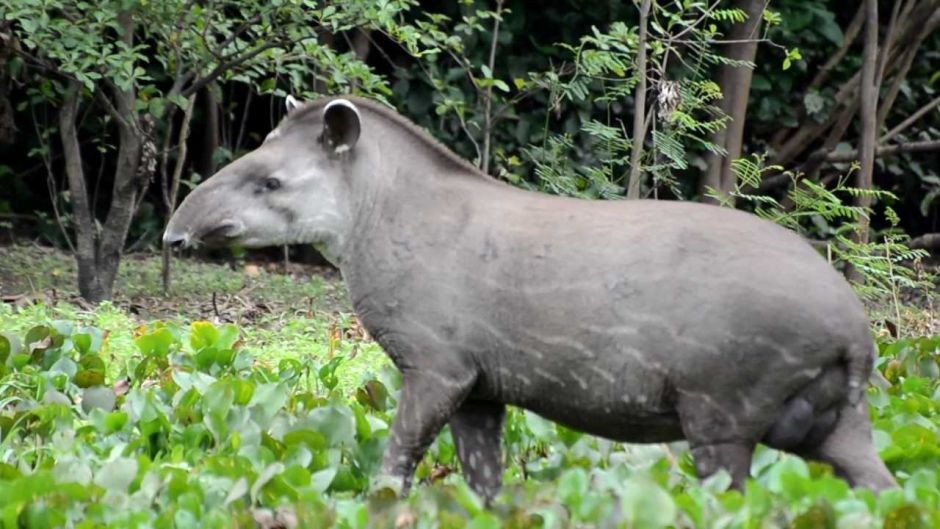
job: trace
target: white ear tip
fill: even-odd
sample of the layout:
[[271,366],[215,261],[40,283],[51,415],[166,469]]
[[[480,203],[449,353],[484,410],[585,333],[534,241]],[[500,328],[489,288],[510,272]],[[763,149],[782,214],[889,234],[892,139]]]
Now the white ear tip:
[[290,111],[300,106],[300,102],[292,95],[288,95],[285,101],[286,110]]
[[358,109],[353,103],[346,99],[340,98],[333,100],[326,104],[323,110],[324,114],[329,111],[332,107],[337,106],[342,106],[346,107],[350,109],[355,113],[357,117],[361,117],[360,116]]

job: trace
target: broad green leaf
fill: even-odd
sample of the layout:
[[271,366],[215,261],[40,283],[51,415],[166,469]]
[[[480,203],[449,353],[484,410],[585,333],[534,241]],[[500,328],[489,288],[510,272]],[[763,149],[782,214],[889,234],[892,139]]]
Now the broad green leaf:
[[258,477],[251,486],[250,491],[250,496],[253,503],[257,501],[261,489],[273,478],[284,470],[284,464],[277,462],[269,465],[260,473]]
[[627,518],[637,527],[652,528],[667,527],[674,523],[677,513],[676,505],[669,493],[663,489],[656,483],[647,477],[639,476],[630,479],[624,486],[624,491],[622,499],[623,511]]
[[109,413],[114,409],[116,401],[116,396],[112,388],[104,386],[93,386],[85,388],[82,394],[82,408],[86,414],[91,412],[94,409],[99,409]]
[[95,474],[94,482],[108,490],[116,492],[127,492],[130,485],[136,477],[138,468],[138,463],[136,459],[123,457],[117,457],[105,463]]
[[12,350],[12,346],[10,340],[4,335],[0,333],[0,364],[5,363],[10,354]]
[[169,329],[163,328],[159,328],[149,333],[138,336],[135,340],[137,347],[145,356],[149,356],[161,358],[167,356],[175,339]]
[[195,352],[207,347],[216,346],[220,336],[219,330],[210,322],[206,321],[198,321],[191,324],[190,345]]

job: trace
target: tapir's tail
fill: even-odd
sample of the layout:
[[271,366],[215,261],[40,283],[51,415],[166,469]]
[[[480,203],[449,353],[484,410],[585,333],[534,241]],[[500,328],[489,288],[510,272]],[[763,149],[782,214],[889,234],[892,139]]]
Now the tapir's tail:
[[847,348],[845,359],[847,372],[847,382],[849,390],[848,395],[849,403],[853,405],[857,404],[864,396],[868,381],[874,367],[874,362],[877,350],[873,342],[868,341],[858,344],[852,345]]

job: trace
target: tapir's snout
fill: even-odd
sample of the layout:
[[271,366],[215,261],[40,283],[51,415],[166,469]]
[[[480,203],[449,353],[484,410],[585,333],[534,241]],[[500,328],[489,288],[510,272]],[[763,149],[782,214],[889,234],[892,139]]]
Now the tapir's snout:
[[[226,195],[225,182],[214,177],[193,190],[182,202],[171,218],[163,235],[163,245],[175,248],[185,248],[199,243],[211,246],[224,246],[234,244],[246,231],[245,221],[240,218],[239,209],[230,197],[227,201],[222,200]],[[241,204],[242,211],[247,208],[246,204]]]
[[234,243],[246,231],[243,223],[235,219],[224,219],[219,222],[201,226],[194,230],[182,230],[174,226],[172,219],[163,236],[163,244],[176,248],[184,248],[200,242],[209,246],[225,246]]
[[173,232],[168,229],[164,232],[163,239],[163,244],[172,248],[178,249],[187,247],[190,243],[190,237],[188,233],[181,233]]

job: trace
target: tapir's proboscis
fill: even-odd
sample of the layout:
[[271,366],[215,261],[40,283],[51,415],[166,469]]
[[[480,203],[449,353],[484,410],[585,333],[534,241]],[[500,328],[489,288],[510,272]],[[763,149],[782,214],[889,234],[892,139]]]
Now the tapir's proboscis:
[[241,157],[195,188],[184,200],[166,228],[164,243],[176,245],[195,243],[257,247],[299,243],[312,243],[341,270],[355,313],[402,373],[401,394],[379,475],[396,480],[406,494],[417,463],[443,426],[449,423],[465,478],[473,489],[490,502],[502,484],[501,429],[507,404],[523,408],[574,429],[618,441],[638,443],[688,441],[700,478],[725,469],[739,489],[749,476],[752,454],[758,443],[828,463],[853,485],[879,490],[897,485],[874,448],[865,390],[876,350],[863,306],[847,281],[801,236],[749,213],[730,208],[688,202],[643,200],[605,201],[561,197],[520,189],[485,175],[393,110],[373,101],[351,96],[328,98],[301,105],[288,97],[289,114],[257,149]]

